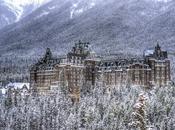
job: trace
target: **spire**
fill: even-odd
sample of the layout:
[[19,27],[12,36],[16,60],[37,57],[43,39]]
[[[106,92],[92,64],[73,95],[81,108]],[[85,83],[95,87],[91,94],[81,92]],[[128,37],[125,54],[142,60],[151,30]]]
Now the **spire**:
[[158,42],[155,48],[155,55],[157,58],[161,58],[162,54],[161,48]]
[[45,55],[43,60],[45,61],[43,62],[46,62],[52,58],[52,53],[49,47],[48,49],[47,47]]
[[80,45],[82,42],[81,40],[78,41]]
[[159,44],[158,42],[156,48],[158,50],[162,49],[161,48]]

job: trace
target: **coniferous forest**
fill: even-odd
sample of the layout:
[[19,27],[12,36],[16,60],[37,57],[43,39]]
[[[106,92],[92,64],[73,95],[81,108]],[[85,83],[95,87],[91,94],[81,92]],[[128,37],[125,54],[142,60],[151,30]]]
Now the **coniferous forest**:
[[137,128],[140,130],[174,130],[175,118],[175,88],[173,85],[159,88],[153,88],[149,90],[137,87],[131,87],[129,86],[110,89],[106,89],[104,85],[103,87],[97,85],[96,87],[89,92],[83,92],[80,102],[72,102],[68,96],[66,96],[66,91],[59,90],[51,96],[47,95],[38,96],[37,94],[29,95],[22,95],[19,93],[14,93],[8,92],[7,97],[0,100],[0,129],[3,130],[69,130],[75,130],[79,129],[86,130],[102,130],[106,129],[127,130],[136,130]]

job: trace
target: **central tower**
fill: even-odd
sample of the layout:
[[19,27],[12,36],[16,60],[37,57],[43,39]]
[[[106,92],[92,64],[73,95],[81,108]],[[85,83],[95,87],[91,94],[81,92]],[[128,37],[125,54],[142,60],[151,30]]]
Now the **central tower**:
[[68,53],[67,56],[68,63],[77,64],[77,65],[79,64],[83,64],[85,59],[89,56],[90,52],[90,49],[88,41],[87,43],[84,43],[80,41],[79,42],[75,44],[76,45],[72,48],[71,52]]

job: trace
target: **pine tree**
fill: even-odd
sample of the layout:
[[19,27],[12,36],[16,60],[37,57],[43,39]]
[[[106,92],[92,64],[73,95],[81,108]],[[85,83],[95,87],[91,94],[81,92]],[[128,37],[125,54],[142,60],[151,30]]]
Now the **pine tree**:
[[147,100],[146,96],[142,93],[143,94],[140,94],[138,99],[135,105],[134,106],[134,110],[132,114],[132,123],[130,125],[133,127],[139,128],[141,130],[147,130],[146,121],[146,109],[145,111],[146,107],[146,100]]

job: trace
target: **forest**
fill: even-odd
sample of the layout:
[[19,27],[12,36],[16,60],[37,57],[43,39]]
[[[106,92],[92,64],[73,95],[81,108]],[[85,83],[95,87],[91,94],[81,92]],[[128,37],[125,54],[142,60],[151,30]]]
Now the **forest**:
[[36,56],[35,58],[30,57],[32,58],[28,58],[22,57],[21,58],[14,56],[8,56],[10,57],[6,56],[8,57],[0,57],[0,87],[2,83],[2,87],[3,86],[7,85],[9,82],[29,82],[29,75],[30,67],[34,64],[37,60]]
[[19,93],[13,93],[9,91],[6,97],[0,99],[0,129],[3,130],[79,130],[137,130],[175,130],[175,86],[171,85],[164,87],[157,87],[149,89],[144,88],[136,86],[130,87],[129,85],[125,86],[118,87],[114,86],[109,89],[105,86],[97,84],[94,88],[87,92],[82,87],[81,91],[80,102],[72,102],[71,98],[68,96],[68,92],[61,87],[59,90],[55,91],[51,94],[47,95],[39,95],[35,93],[28,95],[29,94],[23,95]]

